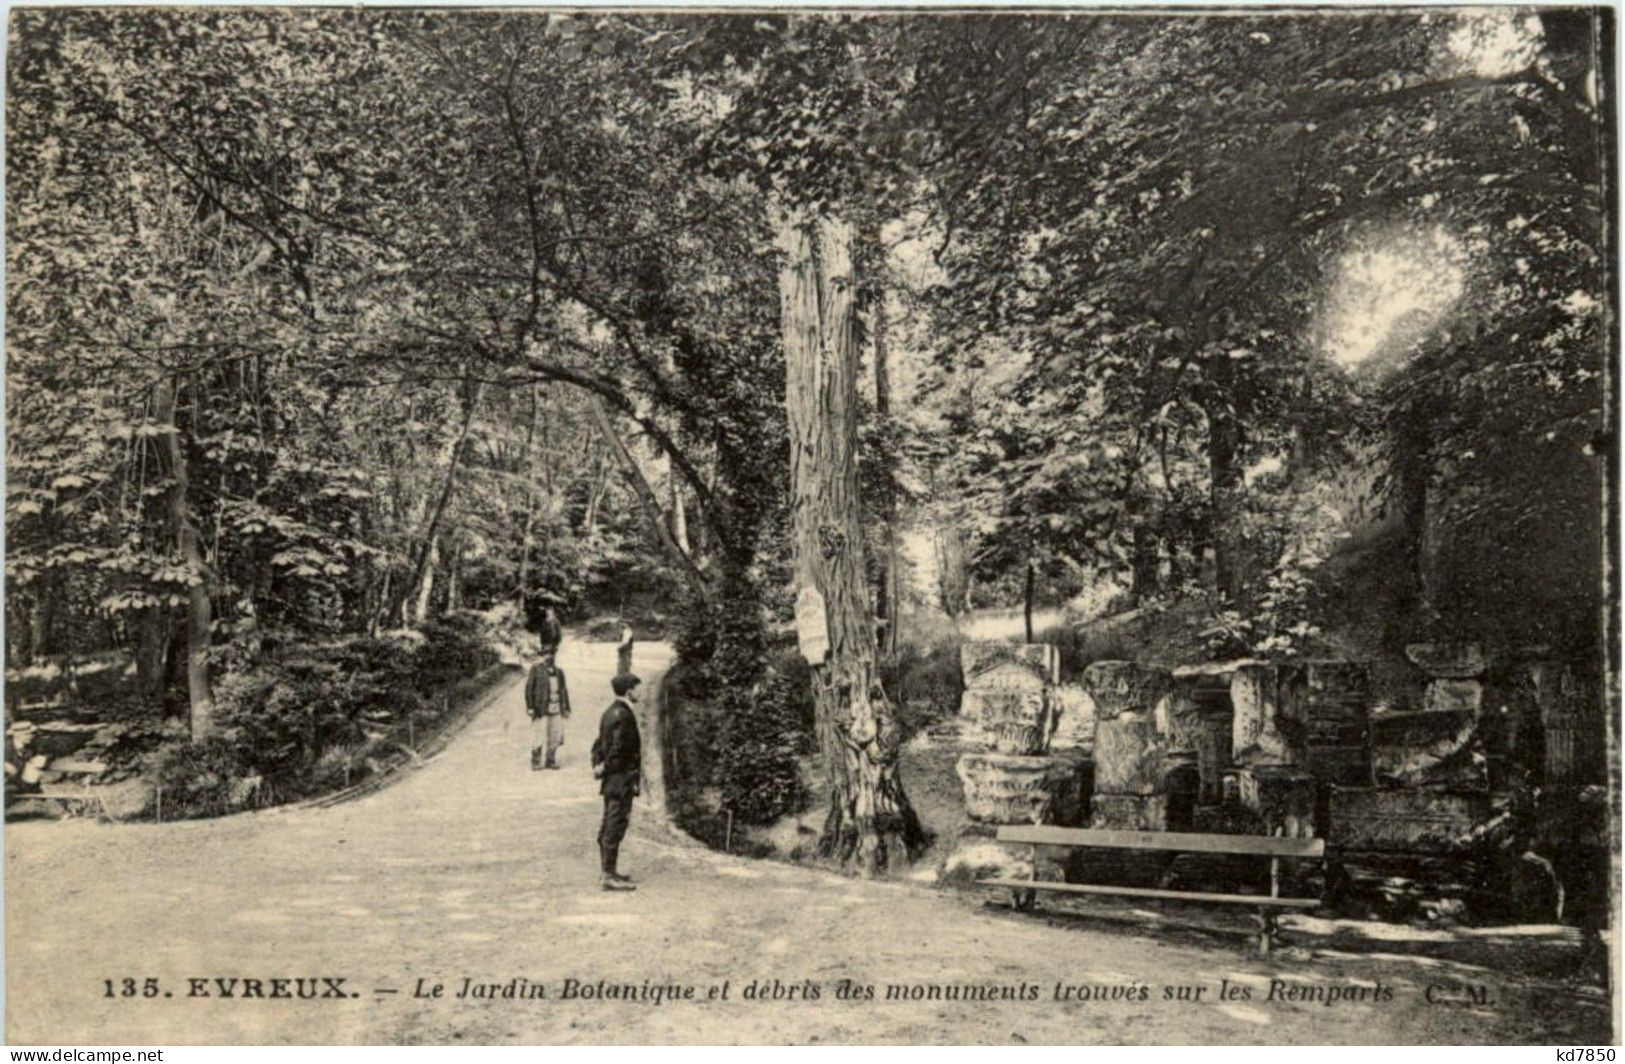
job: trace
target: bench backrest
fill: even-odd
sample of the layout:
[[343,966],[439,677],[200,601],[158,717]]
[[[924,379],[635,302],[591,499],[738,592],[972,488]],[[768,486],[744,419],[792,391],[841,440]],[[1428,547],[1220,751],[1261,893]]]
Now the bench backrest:
[[1249,835],[1237,835],[1068,828],[1042,825],[1000,826],[997,833],[997,841],[1043,845],[1163,851],[1223,853],[1278,857],[1319,858],[1325,855],[1324,839]]

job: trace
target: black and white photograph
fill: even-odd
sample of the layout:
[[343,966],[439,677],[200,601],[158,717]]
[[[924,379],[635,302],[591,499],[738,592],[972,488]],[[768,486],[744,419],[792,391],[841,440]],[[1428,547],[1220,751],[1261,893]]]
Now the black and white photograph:
[[4,1042],[19,1047],[652,1045],[1609,1046],[1620,1044],[1618,40],[1613,6],[826,8],[11,6],[5,55]]

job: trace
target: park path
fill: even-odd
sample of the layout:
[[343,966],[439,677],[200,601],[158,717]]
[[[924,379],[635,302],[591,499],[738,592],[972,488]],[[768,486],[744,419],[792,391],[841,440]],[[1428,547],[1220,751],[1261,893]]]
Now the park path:
[[[642,884],[634,894],[598,890],[594,836],[600,806],[585,760],[614,664],[614,645],[567,642],[560,656],[578,710],[569,724],[561,772],[529,772],[522,701],[517,683],[492,702],[440,755],[388,787],[351,803],[172,824],[19,823],[6,829],[6,1030],[10,1044],[364,1043],[1049,1042],[1446,1042],[1598,1042],[1607,1036],[1601,996],[1520,983],[1419,958],[1279,959],[1272,968],[1248,955],[1239,939],[1187,944],[982,910],[962,896],[717,855],[668,831],[647,803],[639,804],[622,863]],[[188,997],[190,979],[335,977],[352,997],[317,1001]],[[885,1000],[886,984],[1033,984],[1039,1000],[984,1003]],[[558,999],[563,980],[693,984],[700,1001],[664,1003]],[[1387,1002],[1326,1004],[1265,1000],[1272,977],[1302,987],[1393,987]],[[547,1000],[454,998],[464,979],[502,983],[520,977],[548,987]],[[1054,984],[1149,988],[1151,1001],[1056,1001]],[[1487,984],[1492,1003],[1428,1005],[1425,986],[1468,978]],[[746,1000],[750,982],[814,983],[819,999]],[[158,998],[105,998],[104,979],[159,979]],[[665,646],[640,644],[637,668],[651,678],[670,658]],[[840,979],[877,985],[877,1000],[836,1000]],[[1198,1003],[1163,1001],[1165,986],[1206,985]],[[1249,1000],[1214,1000],[1222,979],[1251,993]],[[443,998],[414,997],[419,980],[445,986]],[[726,979],[728,1000],[704,1000]]]

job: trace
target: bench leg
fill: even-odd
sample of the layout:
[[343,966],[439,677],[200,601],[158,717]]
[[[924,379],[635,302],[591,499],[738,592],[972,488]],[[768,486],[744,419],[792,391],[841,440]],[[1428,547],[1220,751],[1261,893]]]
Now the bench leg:
[[1260,956],[1269,956],[1276,942],[1277,934],[1277,919],[1276,914],[1273,910],[1259,909],[1258,916],[1260,930],[1258,942],[1258,951]]
[[1012,906],[1016,911],[1023,912],[1033,911],[1037,892],[1029,889],[1011,888]]

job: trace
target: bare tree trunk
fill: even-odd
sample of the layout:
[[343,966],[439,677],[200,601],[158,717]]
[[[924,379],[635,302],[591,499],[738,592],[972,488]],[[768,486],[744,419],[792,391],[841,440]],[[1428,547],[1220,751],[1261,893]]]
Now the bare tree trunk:
[[[428,597],[423,585],[433,583],[431,555],[435,550],[443,516],[455,486],[457,473],[465,453],[481,386],[465,379],[462,397],[462,416],[458,432],[451,445],[445,463],[445,472],[414,563],[411,577],[403,591],[403,610],[415,600],[422,604]],[[414,612],[420,624],[427,607],[418,605]]]
[[868,875],[913,857],[925,835],[902,787],[897,764],[902,728],[877,676],[873,617],[868,599],[857,463],[856,356],[853,304],[852,229],[844,223],[824,218],[813,235],[800,217],[785,211],[774,220],[783,257],[780,270],[781,320],[787,372],[787,405],[790,433],[795,570],[798,587],[816,589],[825,602],[829,649],[826,658],[812,668],[817,725],[830,786],[830,806],[820,850]]
[[438,536],[430,542],[427,558],[427,563],[421,572],[417,585],[417,589],[410,620],[413,625],[420,626],[427,620],[432,597],[436,570],[439,558]]
[[530,413],[523,455],[523,459],[526,507],[521,540],[521,554],[516,583],[515,602],[522,604],[526,596],[531,552],[531,538],[534,526],[536,495],[532,485],[532,458],[533,444],[537,426],[539,409],[537,387],[534,383],[529,390]]
[[[889,469],[883,481],[881,505],[885,558],[877,612],[885,619],[884,648],[887,656],[894,656],[897,651],[901,613],[901,589],[897,526],[898,512],[895,484]],[[889,374],[888,323],[885,292],[883,288],[876,298],[873,324],[876,413],[885,440],[892,441],[891,396]]]
[[186,671],[189,703],[190,738],[195,743],[207,738],[214,732],[214,703],[208,670],[212,614],[208,580],[208,568],[202,553],[197,531],[190,512],[188,467],[175,419],[175,388],[172,381],[165,379],[158,383],[154,405],[159,422],[173,430],[166,434],[169,466],[169,521],[177,550],[188,571]]
[[1026,566],[1024,596],[1024,622],[1025,642],[1030,645],[1034,640],[1033,616],[1035,581],[1035,565],[1030,557]]
[[962,531],[956,524],[950,523],[939,529],[936,538],[938,569],[938,589],[940,604],[947,615],[956,618],[966,612],[969,595],[969,579]]
[[588,398],[588,407],[595,424],[638,499],[647,521],[664,550],[704,600],[710,601],[712,596],[708,582],[691,557],[675,540],[662,515],[657,497],[616,431],[612,422],[599,399],[594,396]]
[[599,456],[595,468],[596,481],[589,490],[589,500],[584,519],[584,531],[590,537],[596,530],[601,504],[608,485],[608,464],[603,456]]
[[1222,396],[1208,412],[1209,432],[1210,501],[1214,558],[1215,589],[1222,598],[1235,602],[1244,588],[1238,544],[1240,516],[1239,509],[1242,485],[1240,425],[1229,410],[1223,408],[1224,401]]
[[674,540],[684,553],[692,556],[693,550],[690,540],[688,523],[683,495],[678,477],[668,456],[665,462],[668,484],[669,507],[671,516],[670,525]]

